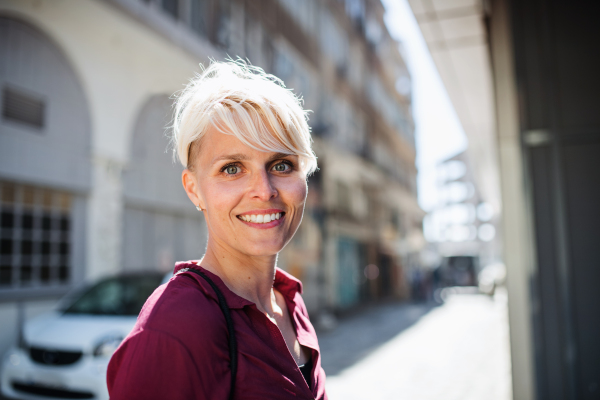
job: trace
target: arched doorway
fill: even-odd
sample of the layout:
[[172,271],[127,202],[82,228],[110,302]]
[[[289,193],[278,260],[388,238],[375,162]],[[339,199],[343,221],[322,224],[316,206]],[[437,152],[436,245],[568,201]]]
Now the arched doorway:
[[181,185],[181,166],[173,161],[172,153],[168,148],[168,140],[165,134],[166,127],[170,121],[172,101],[165,95],[157,95],[150,98],[142,107],[135,127],[131,144],[130,161],[124,176],[124,194],[125,198],[123,248],[123,268],[127,270],[156,269],[165,271],[172,270],[174,261],[194,259],[202,256],[206,239],[206,229],[202,213],[197,211],[188,199]]
[[85,193],[90,187],[90,123],[86,99],[75,73],[66,57],[48,36],[28,23],[10,17],[0,16],[0,206],[1,210],[0,283],[0,296],[13,296],[16,291],[35,295],[64,286],[83,277],[85,257]]
[[79,190],[88,190],[90,181],[90,122],[87,104],[83,91],[69,62],[60,50],[44,33],[24,22],[15,19],[0,16],[0,76],[2,117],[0,121],[0,174],[6,177]]

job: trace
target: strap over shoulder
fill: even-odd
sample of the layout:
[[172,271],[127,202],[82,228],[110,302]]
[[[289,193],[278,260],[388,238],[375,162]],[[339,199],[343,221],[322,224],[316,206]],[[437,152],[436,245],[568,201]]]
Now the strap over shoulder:
[[234,399],[234,393],[237,371],[237,341],[230,311],[225,298],[222,292],[218,287],[206,274],[199,270],[192,268],[183,268],[176,273],[191,272],[196,274],[201,277],[210,285],[217,295],[218,301],[220,308],[223,313],[226,320],[229,337],[229,349],[231,373],[231,388],[229,396],[230,400]]

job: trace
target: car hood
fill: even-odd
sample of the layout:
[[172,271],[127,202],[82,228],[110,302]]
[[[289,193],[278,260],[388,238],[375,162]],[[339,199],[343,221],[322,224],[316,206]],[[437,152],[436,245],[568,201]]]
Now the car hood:
[[63,350],[83,351],[85,353],[91,353],[102,340],[109,337],[116,337],[125,338],[135,324],[137,317],[133,316],[105,316],[70,314],[64,314],[57,312],[41,315],[27,322],[24,327],[24,339],[29,346]]

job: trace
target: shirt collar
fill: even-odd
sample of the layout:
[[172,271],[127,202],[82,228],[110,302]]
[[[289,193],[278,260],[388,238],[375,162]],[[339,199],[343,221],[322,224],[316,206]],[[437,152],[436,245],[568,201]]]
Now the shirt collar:
[[[253,305],[254,303],[241,297],[230,290],[224,283],[221,278],[209,271],[203,268],[198,264],[199,260],[190,260],[192,261],[176,262],[174,270],[174,275],[182,270],[191,268],[199,270],[208,276],[222,292],[230,309],[242,308],[247,305]],[[303,290],[301,281],[290,274],[278,268],[277,267],[273,287],[289,300],[293,302],[297,292],[301,294]],[[204,285],[208,283],[195,273],[190,273],[188,274],[194,276],[210,296],[217,300],[216,292],[209,286]]]
[[295,277],[283,270],[276,268],[276,273],[274,282],[274,286],[279,292],[290,300],[294,301],[293,300],[297,292],[298,293],[303,294],[303,289],[301,281]]

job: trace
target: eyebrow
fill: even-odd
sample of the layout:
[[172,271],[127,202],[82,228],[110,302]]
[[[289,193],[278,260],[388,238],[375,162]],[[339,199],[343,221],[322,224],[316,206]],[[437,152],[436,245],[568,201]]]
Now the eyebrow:
[[269,161],[272,161],[278,159],[285,158],[291,156],[296,156],[295,154],[291,154],[278,152],[279,153],[274,153],[270,158],[269,156]]
[[[224,160],[233,161],[243,161],[248,159],[249,158],[245,155],[240,153],[237,154],[225,155],[213,159],[213,163]],[[268,162],[272,161],[277,159],[284,158],[291,156],[297,156],[294,154],[290,154],[278,152],[269,157]]]
[[240,161],[247,160],[247,156],[243,154],[234,154],[230,155],[224,155],[213,159],[213,163],[224,160],[235,161]]

